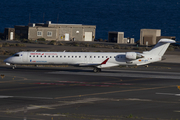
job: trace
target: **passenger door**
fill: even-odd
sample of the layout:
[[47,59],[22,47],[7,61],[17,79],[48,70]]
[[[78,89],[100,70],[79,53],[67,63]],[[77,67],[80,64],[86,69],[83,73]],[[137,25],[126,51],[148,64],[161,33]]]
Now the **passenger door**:
[[22,57],[22,61],[27,63],[28,61],[28,53],[27,52],[23,52]]

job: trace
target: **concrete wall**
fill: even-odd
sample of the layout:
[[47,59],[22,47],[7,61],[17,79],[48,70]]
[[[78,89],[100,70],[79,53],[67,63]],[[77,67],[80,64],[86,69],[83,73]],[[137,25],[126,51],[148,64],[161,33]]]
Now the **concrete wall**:
[[108,35],[108,41],[111,42],[120,43],[124,43],[124,32],[109,32]]
[[152,43],[151,41],[152,44],[156,44],[156,37],[161,36],[161,30],[159,29],[141,29],[140,34],[140,45],[145,45],[146,44],[144,40],[145,37],[148,37],[148,39],[151,35],[152,41],[151,39]]
[[[28,35],[28,39],[33,40],[35,40],[39,38],[45,38],[47,40],[56,40],[57,38],[56,39],[57,29],[55,28],[48,28],[34,27],[29,27]],[[40,36],[37,35],[37,32],[42,32],[42,35]],[[48,32],[52,32],[52,35],[50,36],[49,37]]]
[[123,44],[134,44],[134,38],[124,38],[124,32],[109,32],[108,35],[108,40],[109,42],[113,42]]
[[154,45],[152,41],[153,37],[154,36],[145,36],[144,39],[144,45]]
[[118,32],[118,38],[117,41],[118,39],[117,43],[124,43],[124,32]]
[[130,38],[130,44],[134,44],[135,40],[134,38]]
[[15,30],[15,37],[17,37],[17,36],[21,38],[22,39],[28,39],[28,26],[14,26]]
[[[84,41],[87,36],[85,36],[85,32],[92,33],[92,35],[92,36],[88,36],[92,42],[95,38],[95,34],[96,26],[89,25],[73,24],[51,24],[50,20],[49,22],[48,20],[47,24],[40,23],[36,23],[30,24],[27,26],[16,27],[17,30],[21,35],[25,28],[27,32],[27,33],[23,35],[26,35],[26,39],[35,40],[39,38],[45,38],[47,40],[65,41],[75,40],[76,41]],[[41,32],[41,35],[37,34]],[[47,34],[50,33],[52,34]],[[90,35],[91,35],[91,34],[87,34]]]
[[71,36],[73,40],[74,37],[74,41],[84,41],[83,38],[83,28],[81,27],[82,28],[78,27],[74,28],[76,27],[72,28],[72,36]]
[[15,38],[15,29],[13,28],[5,28],[4,31],[4,36],[6,40],[14,40]]

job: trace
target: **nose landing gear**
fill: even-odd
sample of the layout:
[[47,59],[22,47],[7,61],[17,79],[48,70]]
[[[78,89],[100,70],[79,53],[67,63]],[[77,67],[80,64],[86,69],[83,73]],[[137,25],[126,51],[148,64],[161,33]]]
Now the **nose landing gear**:
[[16,65],[12,65],[12,69],[15,69],[16,67]]

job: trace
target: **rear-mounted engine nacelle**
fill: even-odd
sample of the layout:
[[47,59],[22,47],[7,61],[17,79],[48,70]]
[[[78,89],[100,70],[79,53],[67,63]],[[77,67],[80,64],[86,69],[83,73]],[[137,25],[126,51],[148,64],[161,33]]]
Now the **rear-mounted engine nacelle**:
[[137,58],[142,58],[144,57],[140,54],[135,52],[127,52],[126,54],[126,58],[132,60],[139,59]]

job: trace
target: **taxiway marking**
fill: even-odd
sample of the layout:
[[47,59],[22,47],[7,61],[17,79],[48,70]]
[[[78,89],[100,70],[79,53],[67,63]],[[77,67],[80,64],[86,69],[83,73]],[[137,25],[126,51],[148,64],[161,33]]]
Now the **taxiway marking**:
[[156,87],[150,88],[146,88],[136,89],[126,90],[114,91],[106,92],[96,93],[88,94],[78,95],[70,96],[56,97],[53,99],[58,99],[71,98],[77,97],[82,96],[80,97],[89,96],[99,95],[110,94],[124,92],[138,91],[147,90],[151,90],[156,89],[167,88],[174,87],[177,85],[172,85],[170,86]]
[[0,91],[5,91],[18,90],[23,90],[35,88],[45,87],[43,88],[55,87],[53,86],[37,86],[35,87],[26,87],[18,88],[6,89],[0,89]]
[[[162,72],[146,71],[138,71],[130,70],[132,71],[128,70],[104,70],[103,72],[96,74],[98,73],[82,72],[74,72],[62,71],[46,72],[49,74],[63,74],[67,75],[65,74],[71,75],[69,74],[76,75],[80,75],[101,76],[119,77],[126,77],[141,78],[156,78],[171,79],[179,79],[180,77],[180,75],[177,71],[176,73],[170,72]],[[110,71],[114,72],[115,73],[110,73]],[[132,75],[129,75],[130,74]]]
[[37,97],[23,96],[10,96],[0,95],[0,99],[7,98],[23,98],[36,99],[52,99],[54,98],[44,97]]
[[180,94],[170,93],[157,93],[155,94],[164,95],[171,95],[176,96],[180,96]]
[[[31,110],[39,109],[43,108],[48,109],[53,109],[51,108],[56,107],[68,105],[80,104],[81,102],[81,104],[84,103],[89,103],[98,101],[109,100],[108,98],[85,98],[85,99],[73,101],[63,102],[58,104],[46,105],[37,105],[39,106],[35,105],[31,105],[26,108],[28,111]],[[11,113],[15,113],[24,111],[24,108],[16,108],[18,109],[8,110],[3,111],[1,112]]]

